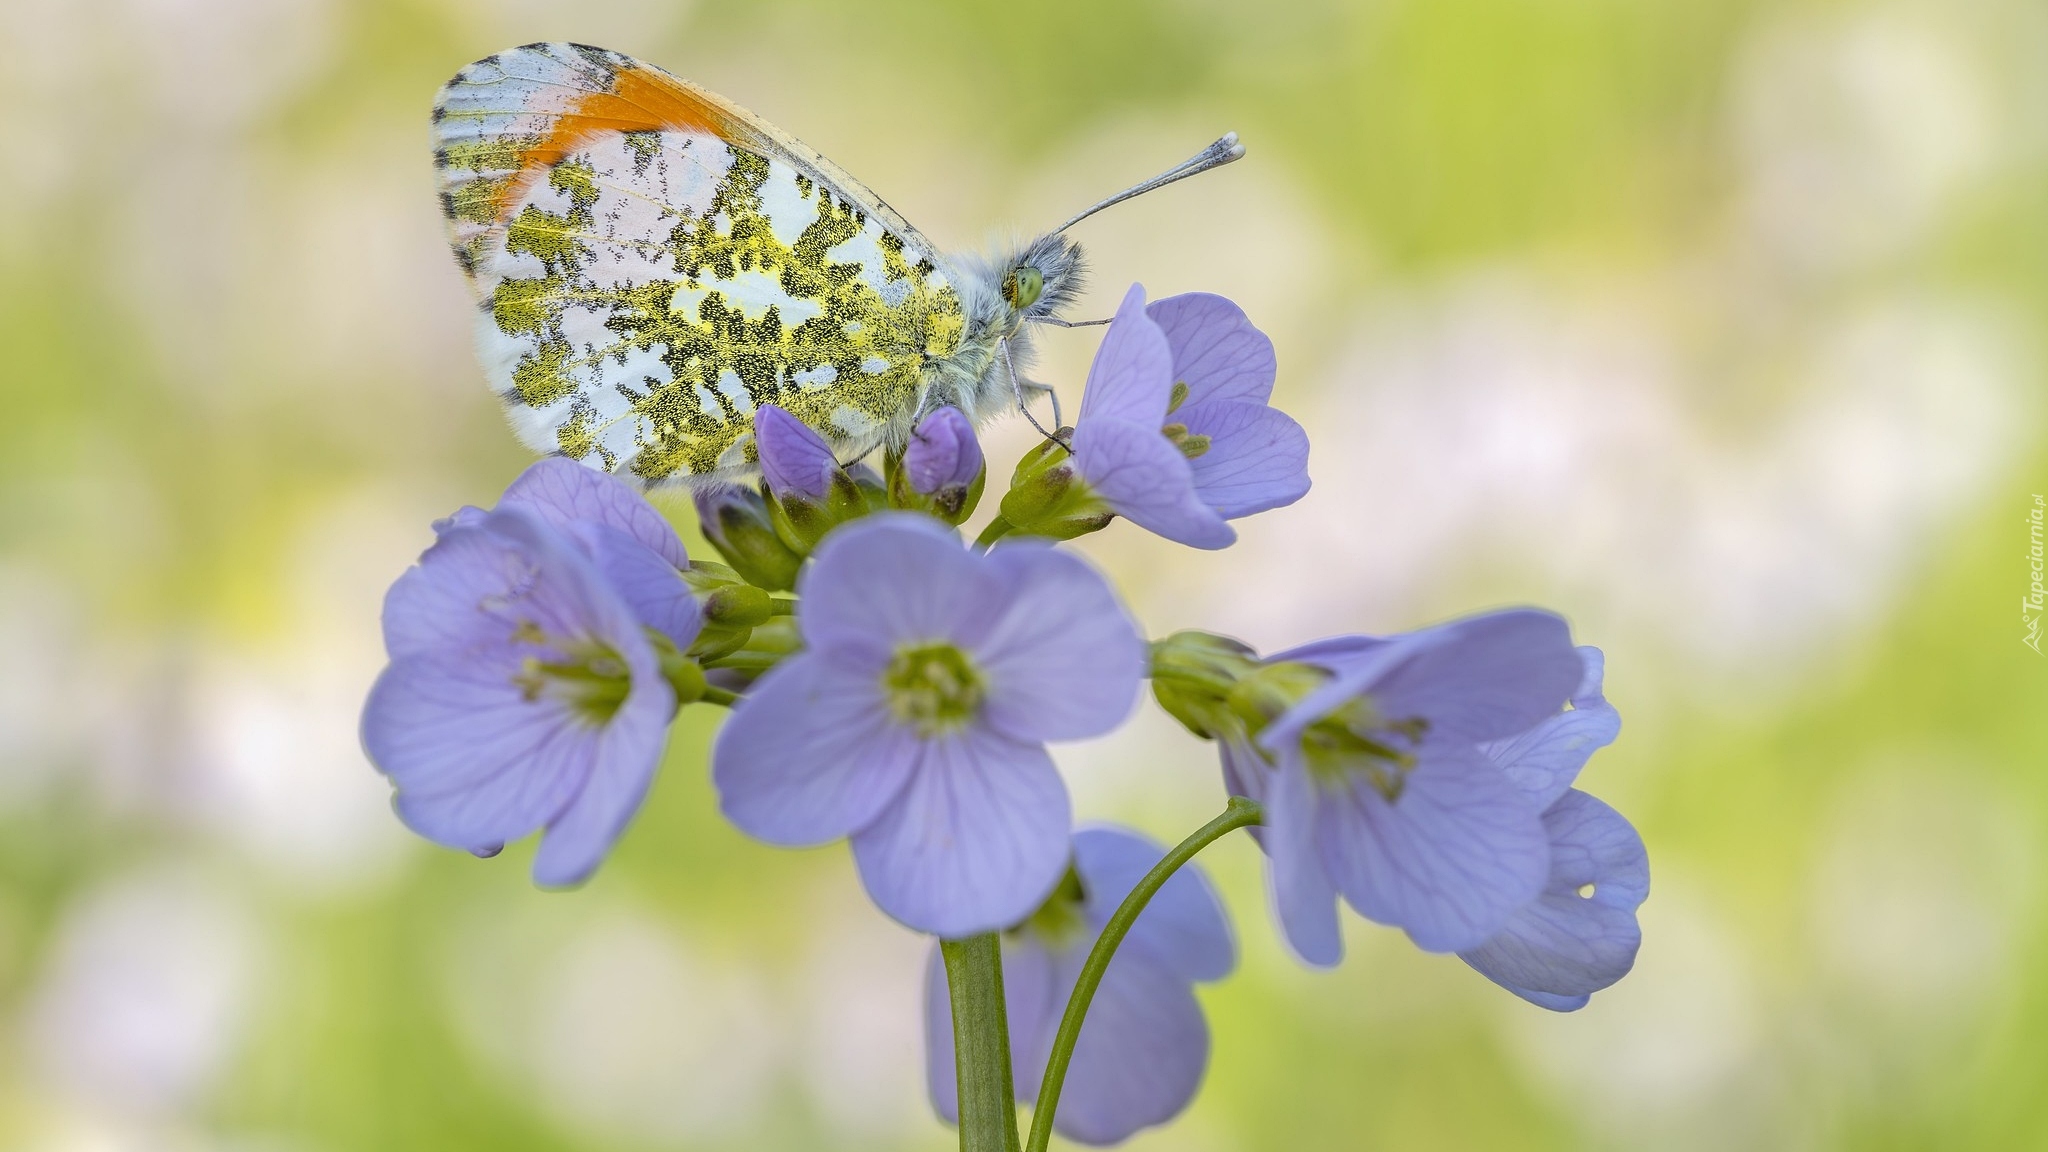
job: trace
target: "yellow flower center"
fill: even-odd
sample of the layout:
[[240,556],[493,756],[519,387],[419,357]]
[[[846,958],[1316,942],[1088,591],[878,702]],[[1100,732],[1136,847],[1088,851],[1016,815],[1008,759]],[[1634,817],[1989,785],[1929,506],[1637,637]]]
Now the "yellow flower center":
[[896,719],[926,736],[941,735],[966,727],[977,715],[985,695],[984,681],[968,655],[956,646],[944,641],[901,646],[883,673],[882,681],[888,705]]

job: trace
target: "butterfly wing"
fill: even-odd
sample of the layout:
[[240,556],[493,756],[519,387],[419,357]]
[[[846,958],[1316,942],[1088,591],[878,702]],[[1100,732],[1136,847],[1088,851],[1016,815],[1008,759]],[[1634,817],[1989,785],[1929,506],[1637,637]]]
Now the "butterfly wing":
[[927,365],[953,354],[965,330],[960,298],[929,243],[864,188],[815,153],[709,92],[621,54],[579,45],[534,43],[465,67],[441,92],[433,110],[436,166],[455,255],[479,298],[478,347],[488,375],[524,442],[654,484],[739,477],[753,467],[752,414],[764,402],[783,406],[852,456],[901,431],[918,406]]

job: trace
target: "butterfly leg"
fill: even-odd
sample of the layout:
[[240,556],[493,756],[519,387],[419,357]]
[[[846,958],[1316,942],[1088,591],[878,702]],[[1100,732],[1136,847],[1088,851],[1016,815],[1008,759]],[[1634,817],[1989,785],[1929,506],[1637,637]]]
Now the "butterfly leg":
[[[1016,372],[1009,348],[1009,343],[1006,338],[997,344],[1011,383],[1018,409],[1038,432],[1046,439],[1064,448],[1069,446],[1057,433],[1047,431],[1032,413],[1025,395],[1025,384]],[[1060,427],[1059,412],[1057,394],[1049,386],[1032,384],[1033,389],[1042,390],[1053,395],[1056,428]]]

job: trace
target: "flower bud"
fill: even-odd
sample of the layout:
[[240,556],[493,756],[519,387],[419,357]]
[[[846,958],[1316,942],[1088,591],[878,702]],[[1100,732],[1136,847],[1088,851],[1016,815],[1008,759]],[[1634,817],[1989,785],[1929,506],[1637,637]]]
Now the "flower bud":
[[1243,733],[1246,727],[1239,709],[1232,706],[1240,681],[1255,676],[1261,666],[1255,650],[1231,638],[1184,630],[1152,644],[1150,673],[1155,696],[1164,709],[1198,737],[1213,738]]
[[1047,442],[1021,459],[1001,505],[1001,516],[1016,532],[1060,540],[1071,539],[1106,527],[1114,514],[1072,467],[1071,454],[1063,443]]
[[973,512],[983,489],[986,473],[985,459],[968,418],[957,408],[948,406],[933,411],[920,422],[904,452],[899,473],[898,504],[922,508],[957,526]]
[[806,555],[835,526],[869,512],[869,498],[855,478],[841,467],[830,445],[815,430],[776,405],[762,405],[754,414],[756,451],[768,492],[773,501],[770,512],[776,531],[786,545],[797,554]]
[[704,535],[744,581],[762,588],[779,591],[792,589],[803,558],[779,538],[764,498],[754,490],[734,486],[697,490],[693,497]]

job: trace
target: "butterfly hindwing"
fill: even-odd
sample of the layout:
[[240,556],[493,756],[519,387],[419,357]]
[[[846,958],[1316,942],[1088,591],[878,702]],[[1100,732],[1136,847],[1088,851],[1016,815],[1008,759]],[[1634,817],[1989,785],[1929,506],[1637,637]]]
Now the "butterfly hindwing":
[[465,68],[442,92],[434,113],[437,166],[455,253],[479,297],[478,343],[485,367],[521,437],[533,447],[595,462],[648,484],[740,475],[752,466],[751,415],[761,403],[778,403],[852,455],[895,433],[917,408],[926,365],[953,353],[965,328],[960,300],[928,244],[885,207],[810,152],[710,94],[614,52],[544,43],[502,53]]

